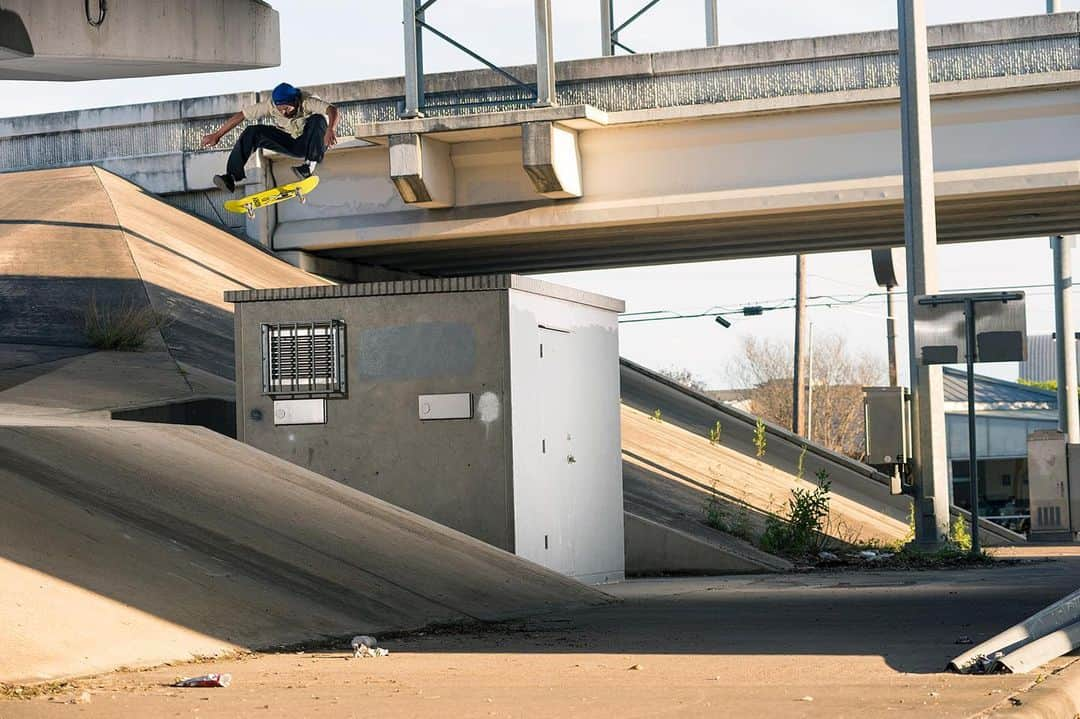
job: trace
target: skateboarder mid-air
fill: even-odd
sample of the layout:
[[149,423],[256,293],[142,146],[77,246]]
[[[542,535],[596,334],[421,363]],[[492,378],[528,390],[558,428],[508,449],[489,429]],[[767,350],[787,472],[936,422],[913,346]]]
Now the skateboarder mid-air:
[[247,126],[228,158],[226,173],[212,178],[216,187],[233,193],[237,183],[245,178],[244,166],[251,155],[257,148],[265,148],[303,159],[304,162],[292,168],[298,180],[303,180],[313,175],[316,163],[322,160],[326,150],[336,144],[337,138],[335,130],[339,117],[337,109],[332,105],[287,83],[281,83],[274,88],[271,98],[246,107],[229,118],[218,130],[203,137],[202,148],[215,146],[225,134],[244,121],[269,117],[277,127],[255,124]]

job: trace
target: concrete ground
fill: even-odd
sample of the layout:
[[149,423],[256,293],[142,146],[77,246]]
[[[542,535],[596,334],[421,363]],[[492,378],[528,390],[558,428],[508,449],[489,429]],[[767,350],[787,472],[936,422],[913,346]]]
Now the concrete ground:
[[[1026,562],[1011,566],[972,570],[881,572],[819,572],[767,576],[639,580],[608,588],[623,602],[476,630],[428,633],[384,640],[392,655],[377,659],[352,659],[342,650],[256,655],[246,658],[107,675],[81,681],[54,696],[0,703],[0,716],[10,719],[36,717],[441,716],[468,717],[595,716],[926,717],[968,717],[1009,702],[1010,697],[1031,687],[1040,675],[960,676],[941,672],[947,661],[966,647],[961,642],[984,639],[1080,586],[1080,558],[1075,550],[1042,552],[1025,548]],[[166,685],[177,678],[213,671],[231,672],[234,683],[225,689],[177,689]],[[1046,674],[1072,663],[1067,657],[1051,664]],[[1043,687],[1064,679],[1047,675]]]

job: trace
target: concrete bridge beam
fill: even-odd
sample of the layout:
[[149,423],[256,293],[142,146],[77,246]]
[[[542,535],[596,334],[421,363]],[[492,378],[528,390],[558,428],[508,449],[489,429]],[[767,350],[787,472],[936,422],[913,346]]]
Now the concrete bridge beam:
[[415,133],[409,133],[389,136],[389,150],[391,179],[404,202],[418,207],[433,208],[452,207],[455,203],[455,175],[449,144]]
[[549,122],[527,122],[522,125],[522,165],[539,194],[552,199],[578,198],[582,196],[582,173],[577,131]]

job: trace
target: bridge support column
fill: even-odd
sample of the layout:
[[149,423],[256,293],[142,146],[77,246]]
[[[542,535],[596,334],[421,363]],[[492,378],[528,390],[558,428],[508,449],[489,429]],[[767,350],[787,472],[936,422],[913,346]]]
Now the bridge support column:
[[522,164],[538,193],[552,199],[576,198],[582,196],[581,162],[578,144],[578,133],[574,130],[560,126],[552,122],[527,122],[522,125]]
[[908,325],[912,414],[913,467],[916,490],[915,507],[915,542],[922,547],[932,549],[941,546],[948,538],[950,498],[946,460],[942,370],[939,366],[924,366],[917,357],[914,324],[916,297],[938,291],[936,248],[937,236],[927,38],[925,20],[925,0],[898,0],[900,86],[904,192],[905,236],[907,267]]
[[414,133],[389,136],[389,151],[391,179],[405,203],[427,208],[443,208],[453,206],[455,201],[455,175],[448,144]]

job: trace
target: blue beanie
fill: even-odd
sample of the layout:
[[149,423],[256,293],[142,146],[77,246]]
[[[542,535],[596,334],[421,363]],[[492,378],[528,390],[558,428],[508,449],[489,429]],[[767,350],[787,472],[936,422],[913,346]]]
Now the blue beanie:
[[300,94],[300,90],[287,83],[281,83],[272,90],[272,101],[274,105],[283,104],[294,104],[299,98]]

